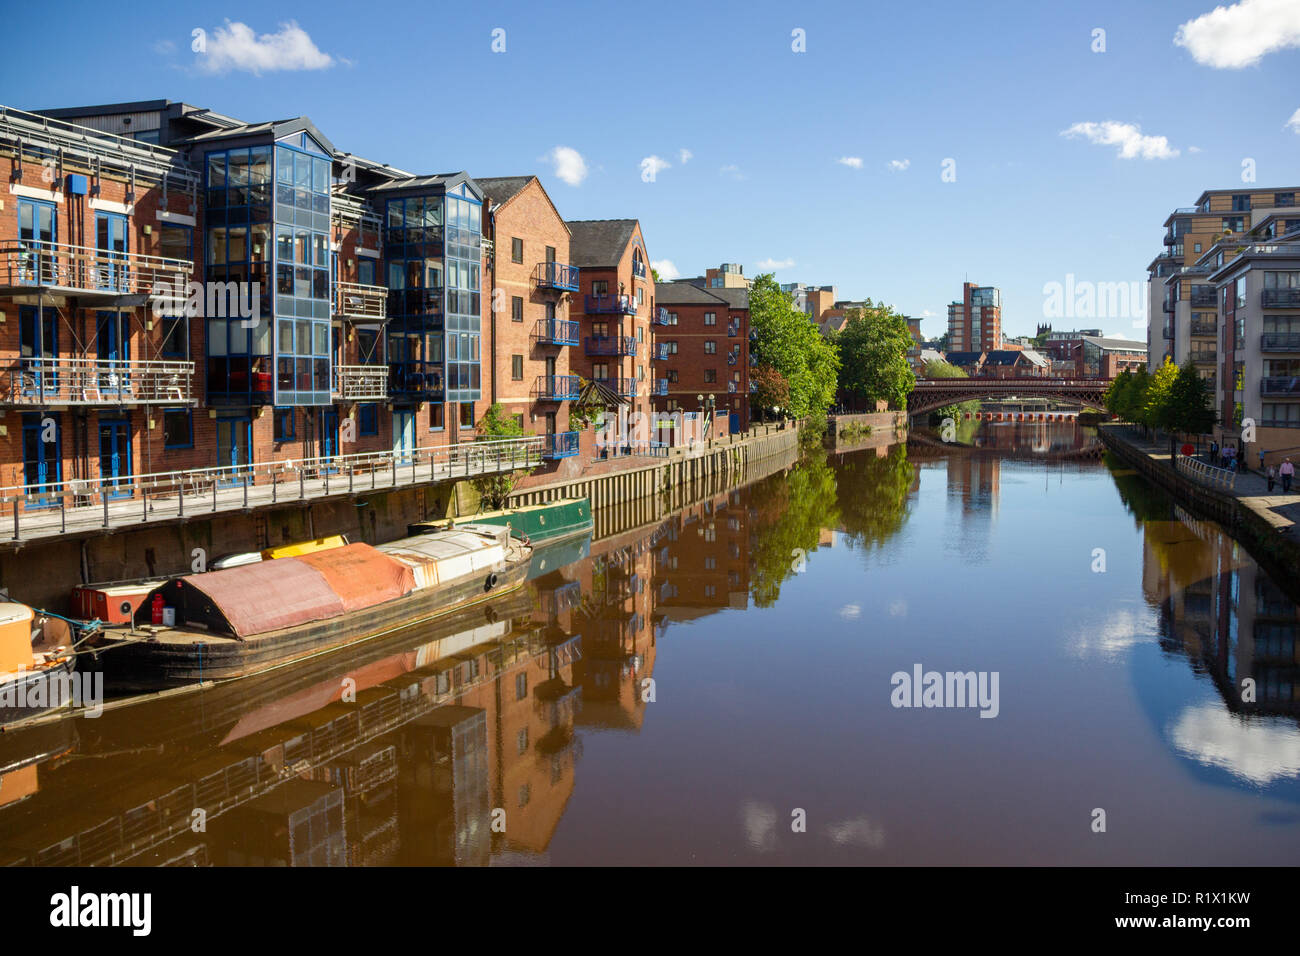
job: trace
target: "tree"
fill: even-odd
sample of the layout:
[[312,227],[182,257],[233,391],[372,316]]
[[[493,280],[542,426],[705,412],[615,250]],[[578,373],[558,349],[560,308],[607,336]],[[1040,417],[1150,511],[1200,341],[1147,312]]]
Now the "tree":
[[1150,378],[1150,383],[1146,391],[1143,409],[1143,423],[1150,427],[1168,430],[1171,462],[1174,454],[1174,434],[1179,418],[1177,409],[1173,399],[1173,387],[1178,375],[1178,368],[1167,356],[1164,362]]
[[[965,379],[970,377],[966,371],[945,361],[932,361],[927,363],[923,371],[926,378],[941,379]],[[959,421],[965,413],[973,413],[979,410],[980,404],[977,399],[972,399],[965,402],[957,403],[937,409],[934,414],[941,418],[952,418],[954,422]]]
[[845,327],[835,338],[841,357],[839,384],[843,390],[870,403],[884,400],[891,408],[902,408],[915,383],[915,377],[907,360],[907,351],[914,345],[904,317],[888,306],[867,303],[867,308],[849,310]]
[[[492,510],[504,508],[513,489],[519,480],[533,472],[533,467],[473,478],[472,484],[480,496],[481,504]],[[522,425],[512,417],[505,415],[500,403],[493,403],[481,418],[476,428],[477,440],[488,441],[522,437],[524,433]]]
[[1215,412],[1211,405],[1212,399],[1208,385],[1189,360],[1177,373],[1169,393],[1169,402],[1172,412],[1172,427],[1179,432],[1202,436],[1211,430],[1216,420]]
[[773,367],[766,365],[760,365],[755,368],[750,377],[752,387],[751,396],[751,408],[761,411],[777,407],[788,410],[790,404],[790,386],[785,377]]
[[749,292],[751,340],[750,350],[757,366],[769,366],[786,380],[789,390],[788,408],[792,417],[801,418],[825,413],[834,400],[840,361],[837,348],[824,338],[804,313],[795,309],[790,294],[782,291],[770,273],[756,278]]

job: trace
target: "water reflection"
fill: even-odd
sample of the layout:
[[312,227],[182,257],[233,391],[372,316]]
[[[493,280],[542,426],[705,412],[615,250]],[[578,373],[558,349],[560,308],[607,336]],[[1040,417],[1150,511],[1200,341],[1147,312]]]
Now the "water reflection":
[[[527,593],[289,671],[107,710],[99,720],[57,720],[0,737],[0,862],[38,864],[471,865],[634,860],[952,862],[1142,861],[1141,837],[1097,847],[1069,836],[1070,795],[1096,785],[1134,789],[1133,803],[1176,799],[1220,817],[1224,847],[1250,847],[1247,820],[1289,821],[1260,798],[1299,799],[1300,737],[1296,732],[1297,602],[1217,526],[1189,515],[1131,473],[1101,463],[1092,435],[1074,427],[1011,424],[986,426],[957,448],[920,434],[908,443],[758,462],[738,484],[722,476],[597,516],[597,537],[537,553]],[[1007,700],[996,722],[889,709],[887,675],[903,659],[999,667]],[[1095,538],[1112,549],[1109,573],[1059,572],[1057,554],[1089,551]],[[1147,817],[1115,795],[1116,811],[1138,817],[1155,843],[1188,849],[1177,820]],[[791,838],[789,806],[811,807],[807,838]],[[1189,772],[1221,798],[1206,797],[1179,777]]]

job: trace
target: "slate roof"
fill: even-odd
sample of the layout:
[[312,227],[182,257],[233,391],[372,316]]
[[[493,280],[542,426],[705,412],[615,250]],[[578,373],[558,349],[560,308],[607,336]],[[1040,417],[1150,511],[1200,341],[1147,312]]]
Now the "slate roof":
[[962,352],[948,352],[945,358],[948,363],[955,366],[973,365],[978,363],[981,357],[985,354],[981,352],[960,351]]
[[565,221],[571,232],[570,255],[573,264],[581,267],[608,267],[618,265],[638,223],[636,219],[611,219],[607,220],[591,220]]
[[372,192],[385,192],[434,186],[451,187],[458,185],[462,182],[469,182],[477,187],[477,183],[465,171],[451,173],[404,177],[370,187],[367,191]]
[[985,364],[995,366],[1013,366],[1023,357],[1023,352],[1018,350],[991,350],[986,353]]
[[475,181],[489,198],[498,205],[503,204],[516,195],[535,177],[530,175],[528,176],[494,177],[475,177]]
[[1082,336],[1083,341],[1092,343],[1104,350],[1147,351],[1147,343],[1143,341],[1127,340],[1113,338],[1090,336]]
[[728,301],[713,293],[723,290],[707,290],[684,280],[675,280],[656,284],[656,304],[661,306],[674,305],[708,304],[723,305]]

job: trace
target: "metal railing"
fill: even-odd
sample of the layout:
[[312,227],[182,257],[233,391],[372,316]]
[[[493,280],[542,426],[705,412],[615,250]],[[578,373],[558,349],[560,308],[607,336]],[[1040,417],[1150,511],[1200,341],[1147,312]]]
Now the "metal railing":
[[580,388],[580,381],[577,375],[542,375],[537,377],[535,390],[541,400],[555,401],[578,400]]
[[333,395],[342,401],[357,400],[382,400],[388,397],[388,376],[389,370],[387,365],[357,365],[355,366],[335,366],[333,372]]
[[580,271],[578,267],[564,263],[552,261],[537,263],[534,272],[536,283],[541,288],[547,288],[563,291],[577,292],[579,286]]
[[1193,307],[1214,307],[1217,303],[1217,296],[1214,287],[1193,286],[1190,292],[1190,302]]
[[594,380],[612,389],[618,396],[626,398],[635,398],[637,394],[637,384],[635,379],[618,377],[595,377]]
[[670,346],[666,343],[658,343],[651,346],[651,359],[657,361],[665,361],[670,359],[671,355]]
[[544,443],[542,453],[543,458],[550,460],[576,456],[578,452],[579,435],[578,431],[568,431],[544,436]]
[[449,446],[340,455],[89,479],[55,480],[0,488],[0,505],[12,514],[12,540],[27,540],[64,534],[247,509],[333,495],[353,494],[511,471],[541,464],[544,441],[542,435],[523,438],[461,443]]
[[1231,469],[1220,468],[1191,457],[1182,457],[1177,460],[1177,467],[1179,471],[1187,475],[1200,483],[1229,490],[1234,488],[1237,473]]
[[588,314],[624,314],[635,315],[637,311],[637,303],[630,295],[588,295],[584,297],[584,312]]
[[1190,334],[1194,336],[1212,336],[1217,335],[1217,324],[1214,322],[1192,321],[1190,324]]
[[1284,377],[1266,377],[1261,379],[1260,386],[1261,395],[1269,396],[1273,395],[1294,396],[1300,397],[1300,377],[1294,376]]
[[651,381],[649,387],[648,394],[652,396],[666,396],[668,393],[668,387],[669,383],[667,378],[662,378]]
[[124,295],[148,295],[162,299],[185,298],[188,294],[187,284],[194,267],[191,261],[124,252],[120,253],[63,243],[32,240],[7,240],[0,243],[0,287],[44,287]]
[[634,336],[590,336],[585,339],[585,354],[590,355],[617,356],[635,356],[637,351],[637,343]]
[[538,320],[534,328],[534,336],[540,344],[562,346],[577,346],[580,341],[580,323],[576,321],[546,318]]
[[670,313],[666,308],[658,307],[652,319],[653,324],[661,326],[669,326],[677,323],[672,322]]
[[[1266,308],[1285,307],[1300,307],[1300,289],[1266,289],[1261,291],[1261,306]],[[1300,251],[1297,251],[1296,255],[1300,256]]]
[[1300,333],[1263,333],[1261,337],[1261,351],[1281,351],[1285,352],[1300,351]]
[[146,404],[193,404],[195,400],[193,385],[195,367],[192,361],[139,361],[59,357],[46,359],[23,359],[0,373],[0,402],[9,406],[42,407],[53,405],[74,405],[78,406]]
[[384,287],[346,282],[336,282],[334,311],[336,315],[352,318],[384,321],[387,315],[387,303],[389,290]]

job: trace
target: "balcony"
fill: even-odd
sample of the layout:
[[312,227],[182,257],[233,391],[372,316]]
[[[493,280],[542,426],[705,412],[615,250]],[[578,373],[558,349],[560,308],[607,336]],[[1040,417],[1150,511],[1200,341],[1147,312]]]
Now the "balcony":
[[534,328],[533,336],[538,345],[561,346],[575,346],[579,344],[580,338],[580,325],[578,321],[554,319],[539,319]]
[[1162,337],[1167,340],[1174,340],[1174,327],[1171,325],[1164,325],[1162,328]]
[[735,337],[739,334],[740,324],[739,322],[729,322],[727,333],[728,337]]
[[730,380],[727,384],[728,388],[727,389],[728,393],[736,393],[740,390],[739,383]]
[[332,397],[340,401],[376,401],[386,399],[388,395],[389,368],[385,365],[359,365],[357,366],[335,366],[333,370],[333,380]]
[[670,326],[676,324],[672,320],[669,312],[666,308],[658,307],[655,311],[652,321],[654,325],[663,326]]
[[577,292],[579,287],[579,268],[563,263],[551,261],[537,263],[534,272],[534,278],[539,288],[558,291]]
[[734,366],[738,364],[740,352],[732,350],[727,353],[727,362],[728,366]]
[[650,382],[648,393],[651,396],[667,396],[669,381],[665,378],[661,378]]
[[632,272],[635,278],[646,278],[648,272],[644,261],[635,258],[632,263]]
[[1265,308],[1273,308],[1284,307],[1289,308],[1300,307],[1300,289],[1266,289],[1261,292],[1261,306]]
[[598,377],[593,379],[612,390],[621,398],[635,398],[637,394],[637,384],[635,379],[629,378],[607,377]]
[[40,408],[54,405],[85,406],[120,406],[142,404],[165,404],[192,405],[196,401],[193,387],[194,363],[189,361],[125,361],[79,358],[52,358],[48,359],[24,359],[0,373],[0,405]]
[[544,375],[536,377],[535,392],[541,401],[569,401],[576,400],[579,396],[580,381],[578,376],[572,375]]
[[651,351],[650,356],[652,361],[666,361],[670,359],[671,355],[670,346],[666,343],[651,345]]
[[1213,321],[1199,321],[1193,320],[1190,324],[1190,334],[1193,336],[1208,336],[1212,337],[1217,335],[1217,324]]
[[356,320],[384,321],[387,315],[387,305],[389,290],[383,287],[346,282],[335,282],[334,314],[341,318]]
[[1208,307],[1212,308],[1216,306],[1217,300],[1216,290],[1211,286],[1193,286],[1191,290],[1190,299],[1191,305],[1198,308],[1203,307]]
[[588,295],[584,297],[584,313],[589,314],[616,314],[635,315],[637,311],[637,305],[634,299],[628,295]]
[[1166,234],[1163,239],[1163,244],[1168,247],[1177,244],[1182,237],[1171,234]]
[[422,317],[434,319],[441,323],[444,312],[444,287],[440,286],[387,290],[387,314],[394,317],[401,316]]
[[1270,352],[1300,352],[1300,333],[1264,333],[1261,337],[1261,351]]
[[441,366],[433,363],[417,362],[390,362],[388,366],[389,370],[389,390],[391,394],[406,396],[421,400],[438,400],[445,394],[443,376]]
[[1217,350],[1210,350],[1192,351],[1189,355],[1190,360],[1194,363],[1201,364],[1214,364],[1217,360]]
[[585,338],[585,353],[590,356],[636,356],[636,339],[632,336],[595,336]]
[[119,297],[146,295],[155,300],[184,301],[188,296],[187,286],[194,267],[191,261],[127,253],[119,253],[62,243],[25,240],[0,241],[0,294],[6,297],[36,290],[82,297],[102,297],[106,302]]
[[1300,397],[1300,377],[1294,376],[1286,377],[1268,377],[1261,379],[1260,390],[1261,395],[1266,396]]
[[552,460],[577,456],[579,449],[579,431],[568,431],[544,436],[542,455],[543,459]]

